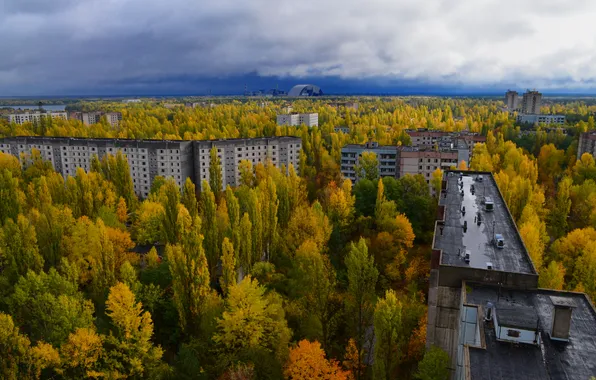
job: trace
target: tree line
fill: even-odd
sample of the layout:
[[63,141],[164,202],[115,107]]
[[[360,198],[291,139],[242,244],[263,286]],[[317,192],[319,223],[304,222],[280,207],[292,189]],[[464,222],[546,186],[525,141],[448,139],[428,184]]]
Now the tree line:
[[[435,202],[421,176],[362,180],[353,189],[351,181],[328,181],[310,197],[306,181],[292,166],[277,168],[269,162],[252,167],[248,160],[241,164],[240,186],[221,190],[221,162],[212,154],[212,175],[198,187],[188,178],[181,190],[172,179],[156,177],[147,200],[135,196],[125,155],[93,157],[90,173],[81,169],[64,180],[36,150],[18,158],[0,153],[0,248],[2,292],[0,302],[0,369],[4,378],[242,378],[298,379],[315,376],[332,379],[441,378],[446,374],[446,353],[434,349],[425,361],[426,311],[425,294],[428,260],[425,250],[413,247],[418,230],[421,244],[428,242]],[[429,215],[419,215],[420,207],[429,207]],[[317,164],[303,157],[306,168]],[[437,359],[443,365],[435,376]]]

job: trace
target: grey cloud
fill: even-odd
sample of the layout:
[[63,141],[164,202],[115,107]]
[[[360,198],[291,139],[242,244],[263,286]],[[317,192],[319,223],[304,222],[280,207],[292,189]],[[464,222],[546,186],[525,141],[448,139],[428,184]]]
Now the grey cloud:
[[[351,0],[201,0],[110,1],[104,0],[4,0],[4,8],[0,16],[0,56],[0,95],[54,93],[121,85],[133,88],[144,83],[165,81],[169,78],[239,76],[249,73],[278,77],[335,76],[348,79],[387,77],[443,84],[491,85],[497,83],[534,83],[536,87],[561,78],[573,86],[592,86],[596,70],[591,64],[596,41],[584,39],[596,34],[596,27],[590,21],[596,14],[596,4],[591,1],[529,0],[520,2],[511,0],[370,0],[366,2]],[[574,46],[573,40],[583,37],[583,45]]]

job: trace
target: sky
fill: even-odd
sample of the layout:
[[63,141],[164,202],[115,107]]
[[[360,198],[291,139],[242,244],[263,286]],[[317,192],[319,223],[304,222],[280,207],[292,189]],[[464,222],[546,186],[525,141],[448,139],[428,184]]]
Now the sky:
[[499,93],[507,89],[537,88],[546,93],[596,93],[596,1],[584,0],[288,0],[0,0],[0,96],[159,94],[239,94],[247,86],[249,90],[278,87],[287,91],[295,84],[310,83],[319,84],[325,93]]

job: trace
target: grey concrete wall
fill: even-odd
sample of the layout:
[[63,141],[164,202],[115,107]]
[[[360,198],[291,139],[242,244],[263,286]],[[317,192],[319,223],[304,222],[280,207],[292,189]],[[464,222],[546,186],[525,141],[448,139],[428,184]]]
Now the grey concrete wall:
[[439,286],[454,287],[461,287],[462,281],[492,284],[515,288],[516,289],[534,289],[538,287],[538,276],[533,274],[516,273],[476,268],[462,267],[444,265],[440,265],[439,270]]

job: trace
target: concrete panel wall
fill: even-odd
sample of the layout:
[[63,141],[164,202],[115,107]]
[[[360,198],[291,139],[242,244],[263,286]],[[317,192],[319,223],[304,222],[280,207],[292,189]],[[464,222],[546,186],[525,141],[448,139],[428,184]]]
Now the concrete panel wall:
[[439,269],[439,286],[454,287],[460,287],[462,282],[465,281],[501,285],[518,289],[534,289],[538,287],[538,276],[533,274],[514,273],[476,268],[459,267],[453,266],[441,265]]

